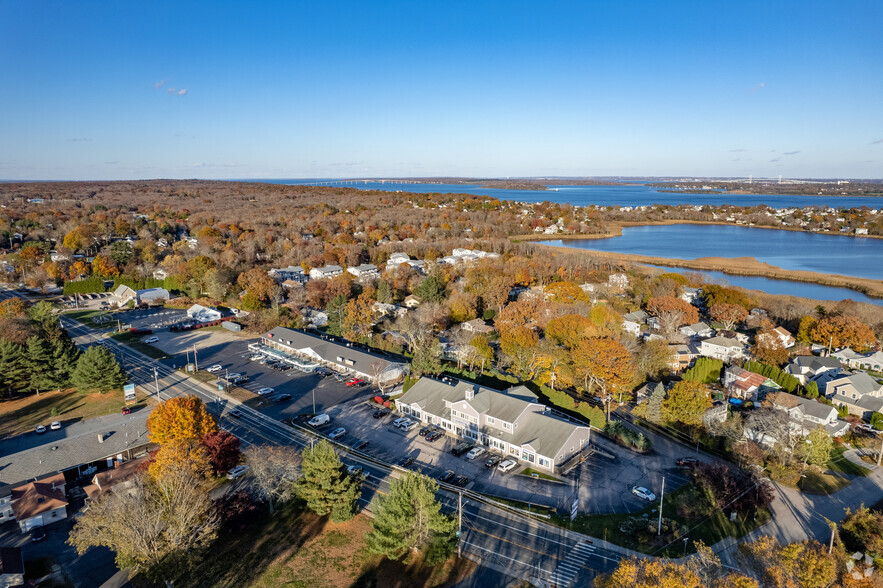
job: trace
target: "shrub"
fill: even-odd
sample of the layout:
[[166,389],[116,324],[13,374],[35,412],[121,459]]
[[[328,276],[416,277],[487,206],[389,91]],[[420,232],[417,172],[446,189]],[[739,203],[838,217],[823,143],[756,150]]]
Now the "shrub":
[[724,365],[723,361],[717,359],[705,357],[701,357],[696,360],[695,365],[684,373],[683,379],[701,382],[707,384],[713,383],[720,380],[722,370]]

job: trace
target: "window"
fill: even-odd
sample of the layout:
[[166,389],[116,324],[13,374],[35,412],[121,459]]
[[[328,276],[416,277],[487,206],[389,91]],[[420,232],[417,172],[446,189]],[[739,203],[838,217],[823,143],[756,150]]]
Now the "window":
[[487,423],[490,425],[494,425],[496,421],[495,420],[493,417],[487,417]]
[[523,450],[522,454],[522,458],[530,463],[534,463],[535,459],[535,455],[529,452]]

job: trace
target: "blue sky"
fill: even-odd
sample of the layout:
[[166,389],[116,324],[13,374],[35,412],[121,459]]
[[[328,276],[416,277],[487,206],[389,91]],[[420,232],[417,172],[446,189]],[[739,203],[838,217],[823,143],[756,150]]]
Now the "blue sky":
[[428,176],[653,175],[829,177],[883,178],[883,3],[877,1],[713,2],[592,1],[572,2],[418,2],[120,2],[0,0],[0,179],[279,178]]

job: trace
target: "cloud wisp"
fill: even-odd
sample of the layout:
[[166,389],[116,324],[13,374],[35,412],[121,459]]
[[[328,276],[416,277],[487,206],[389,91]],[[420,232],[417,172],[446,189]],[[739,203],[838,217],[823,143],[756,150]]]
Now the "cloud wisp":
[[785,156],[791,155],[795,155],[800,153],[799,149],[795,151],[783,152],[783,155],[787,155]]
[[754,93],[761,89],[765,87],[765,82],[760,82],[752,87],[747,91],[750,93]]

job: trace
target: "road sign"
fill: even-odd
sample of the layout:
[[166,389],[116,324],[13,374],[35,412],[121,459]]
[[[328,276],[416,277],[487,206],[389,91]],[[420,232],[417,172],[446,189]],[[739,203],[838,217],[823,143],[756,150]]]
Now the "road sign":
[[579,503],[578,498],[574,499],[574,500],[572,504],[571,511],[571,521],[574,521],[577,515],[578,511]]
[[124,398],[126,402],[132,401],[136,400],[135,384],[126,384],[124,387]]

